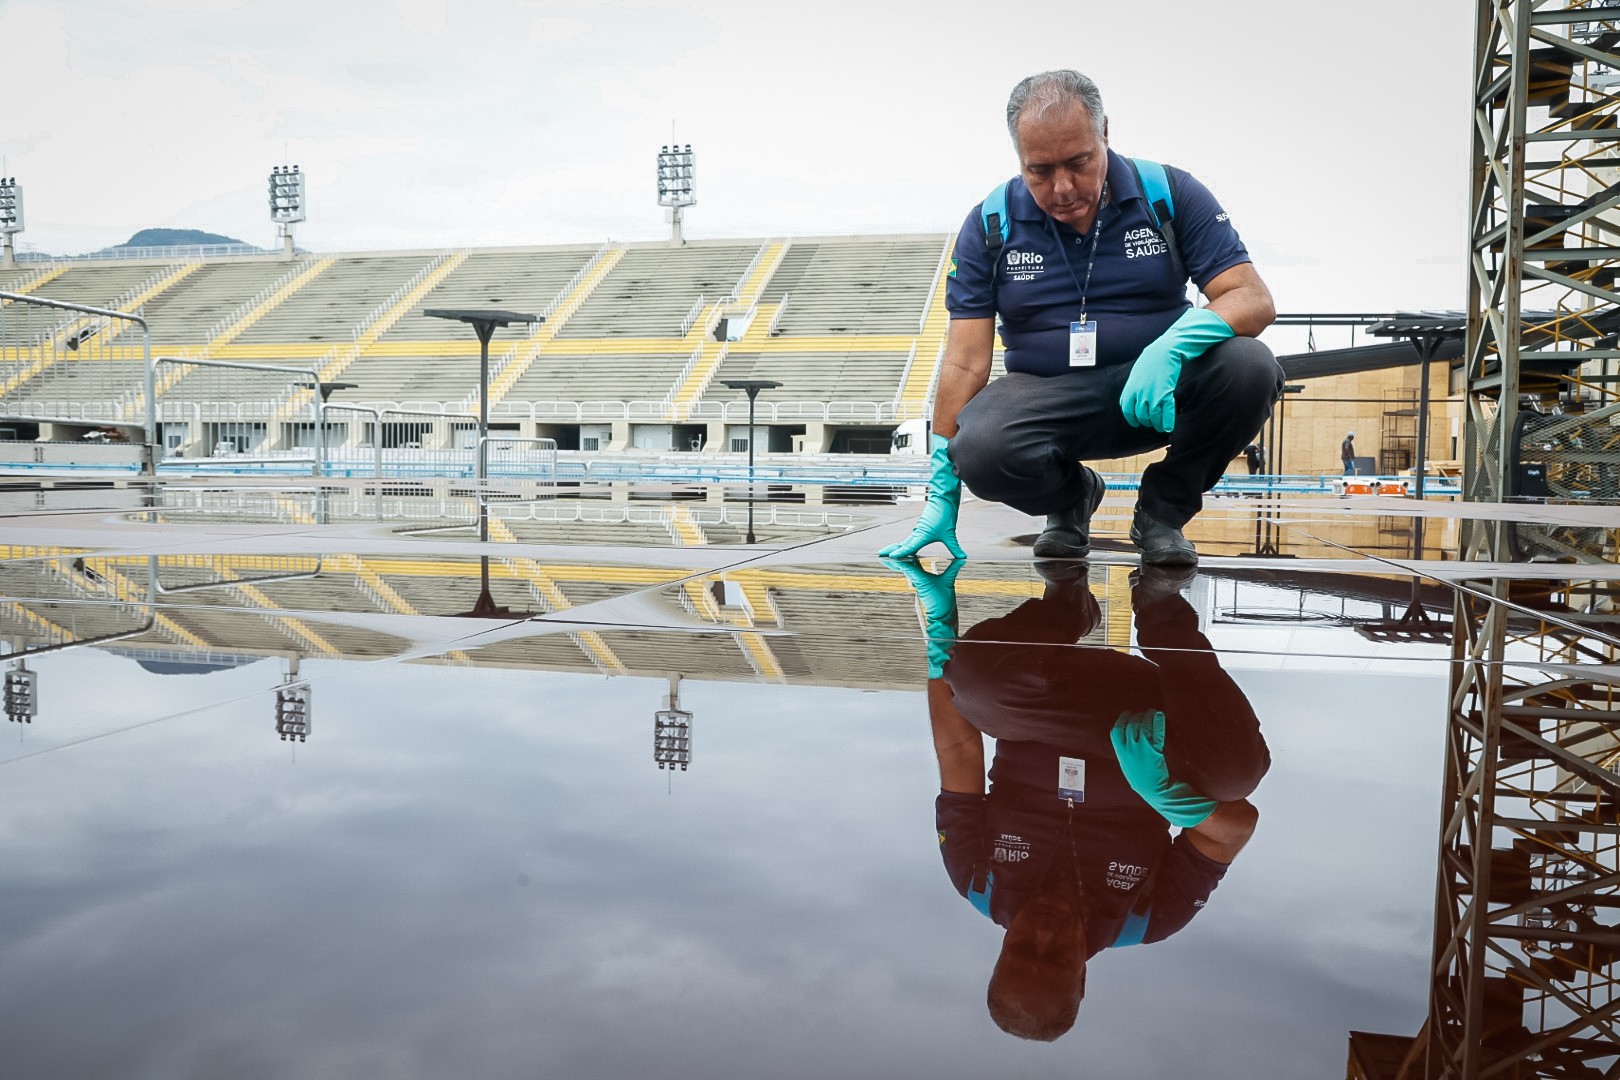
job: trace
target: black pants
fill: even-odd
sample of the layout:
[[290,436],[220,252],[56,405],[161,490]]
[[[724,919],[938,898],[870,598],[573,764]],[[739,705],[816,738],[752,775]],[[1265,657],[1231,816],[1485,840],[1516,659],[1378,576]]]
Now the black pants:
[[1099,604],[1083,584],[1027,601],[1006,615],[981,622],[963,632],[943,673],[959,709],[969,722],[993,738],[1042,743],[1089,757],[1114,755],[1109,733],[1120,714],[1159,709],[1166,716],[1164,756],[1171,775],[1216,801],[1235,801],[1251,794],[1269,769],[1270,755],[1251,702],[1221,666],[1219,656],[1198,628],[1197,612],[1179,595],[1168,596],[1134,613],[1140,655],[1074,644],[1101,618]]
[[1175,392],[1176,422],[1170,434],[1128,426],[1118,402],[1131,366],[1079,369],[1049,378],[1013,372],[989,383],[960,411],[958,432],[951,442],[951,457],[962,482],[974,495],[1038,516],[1060,512],[1077,503],[1083,493],[1079,461],[1134,455],[1169,446],[1168,455],[1144,469],[1138,503],[1153,518],[1179,529],[1200,511],[1203,494],[1218,482],[1230,462],[1261,430],[1282,390],[1283,372],[1267,347],[1254,338],[1235,337],[1185,363]]

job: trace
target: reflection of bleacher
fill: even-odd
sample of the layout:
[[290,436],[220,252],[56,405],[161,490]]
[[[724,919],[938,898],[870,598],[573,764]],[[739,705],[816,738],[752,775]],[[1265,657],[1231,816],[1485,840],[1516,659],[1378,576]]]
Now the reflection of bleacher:
[[[662,677],[674,671],[694,678],[779,679],[828,685],[920,687],[926,662],[914,596],[903,578],[865,563],[787,568],[737,567],[716,574],[730,584],[723,605],[710,577],[688,578],[680,567],[547,561],[492,556],[487,567],[493,602],[516,611],[555,612],[587,623],[609,612],[592,612],[591,604],[636,592],[648,612],[664,609],[672,623],[708,623],[713,630],[689,633],[620,629],[583,630],[576,623],[534,627],[538,635],[482,649],[475,639],[448,641],[440,661]],[[152,627],[129,641],[185,655],[293,655],[364,659],[399,655],[409,647],[406,636],[378,629],[374,617],[442,616],[469,612],[478,600],[483,568],[477,558],[328,556],[315,576],[286,576],[313,573],[314,560],[255,556],[164,556],[158,562],[156,609],[145,605],[147,558],[76,557],[30,560],[15,554],[0,566],[0,622],[18,652]],[[957,581],[962,627],[1004,613],[1044,588],[1027,563],[972,564]],[[1107,610],[1111,598],[1100,577],[1092,585]]]
[[671,535],[660,520],[580,520],[546,521],[502,519],[517,542],[535,544],[662,546],[672,544]]
[[601,632],[602,639],[629,671],[653,673],[671,670],[672,646],[678,648],[684,670],[702,670],[720,679],[752,679],[755,671],[731,634],[713,633],[685,633],[677,635],[666,633],[631,630]]
[[735,291],[762,245],[758,243],[698,243],[677,248],[655,247],[630,249],[559,333],[559,338],[682,338],[682,323],[700,296],[709,304]]
[[590,656],[570,634],[558,633],[544,636],[502,642],[469,650],[472,662],[480,666],[531,668],[594,673],[597,669]]
[[[803,640],[797,656],[811,682],[839,683],[851,680],[857,672],[861,682],[891,682],[902,685],[917,681],[922,650],[919,624],[911,592],[862,596],[858,622],[851,622],[851,595],[847,583],[829,580],[826,588],[792,588],[773,585],[768,594],[782,619],[782,627],[801,638],[814,638],[814,649]],[[779,658],[786,650],[777,649]]]

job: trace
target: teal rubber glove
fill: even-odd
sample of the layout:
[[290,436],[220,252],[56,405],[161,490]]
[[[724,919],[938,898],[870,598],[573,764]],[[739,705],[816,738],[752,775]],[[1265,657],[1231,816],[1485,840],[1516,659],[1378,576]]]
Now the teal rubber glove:
[[1219,316],[1207,308],[1192,308],[1187,311],[1162,334],[1145,348],[1134,363],[1120,398],[1120,405],[1126,421],[1132,427],[1149,427],[1166,434],[1173,430],[1175,421],[1174,393],[1184,361],[1198,356],[1214,345],[1235,335],[1233,329]]
[[932,472],[927,490],[925,507],[910,535],[904,540],[881,549],[877,554],[884,558],[914,558],[920,549],[935,541],[942,543],[954,559],[966,558],[956,538],[956,527],[961,495],[961,484],[949,456],[949,439],[934,433],[930,437]]
[[1216,801],[1200,794],[1184,782],[1172,782],[1163,756],[1165,719],[1163,713],[1155,710],[1134,714],[1122,713],[1111,731],[1111,741],[1125,777],[1132,788],[1167,821],[1182,828],[1193,828],[1209,817],[1218,805]]
[[883,563],[905,576],[916,594],[923,612],[930,678],[942,678],[943,668],[958,637],[957,603],[955,591],[955,580],[966,559],[953,559],[939,575],[931,573],[916,560],[885,558]]

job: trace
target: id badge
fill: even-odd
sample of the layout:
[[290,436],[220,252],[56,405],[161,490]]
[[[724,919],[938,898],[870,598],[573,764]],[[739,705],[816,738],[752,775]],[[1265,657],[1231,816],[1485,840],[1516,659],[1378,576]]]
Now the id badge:
[[1070,334],[1069,367],[1091,367],[1097,364],[1097,323],[1093,321],[1079,322],[1070,323]]
[[1085,760],[1066,756],[1060,756],[1058,760],[1058,797],[1078,803],[1085,800]]

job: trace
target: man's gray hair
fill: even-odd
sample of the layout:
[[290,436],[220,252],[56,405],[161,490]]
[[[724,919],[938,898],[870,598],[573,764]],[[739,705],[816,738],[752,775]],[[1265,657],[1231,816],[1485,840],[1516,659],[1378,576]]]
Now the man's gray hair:
[[1017,125],[1021,116],[1028,110],[1036,120],[1052,109],[1073,102],[1079,102],[1087,108],[1095,133],[1101,138],[1105,134],[1106,117],[1099,88],[1091,79],[1075,70],[1061,69],[1035,74],[1020,81],[1013,90],[1007,103],[1007,124],[1016,149],[1018,141]]

